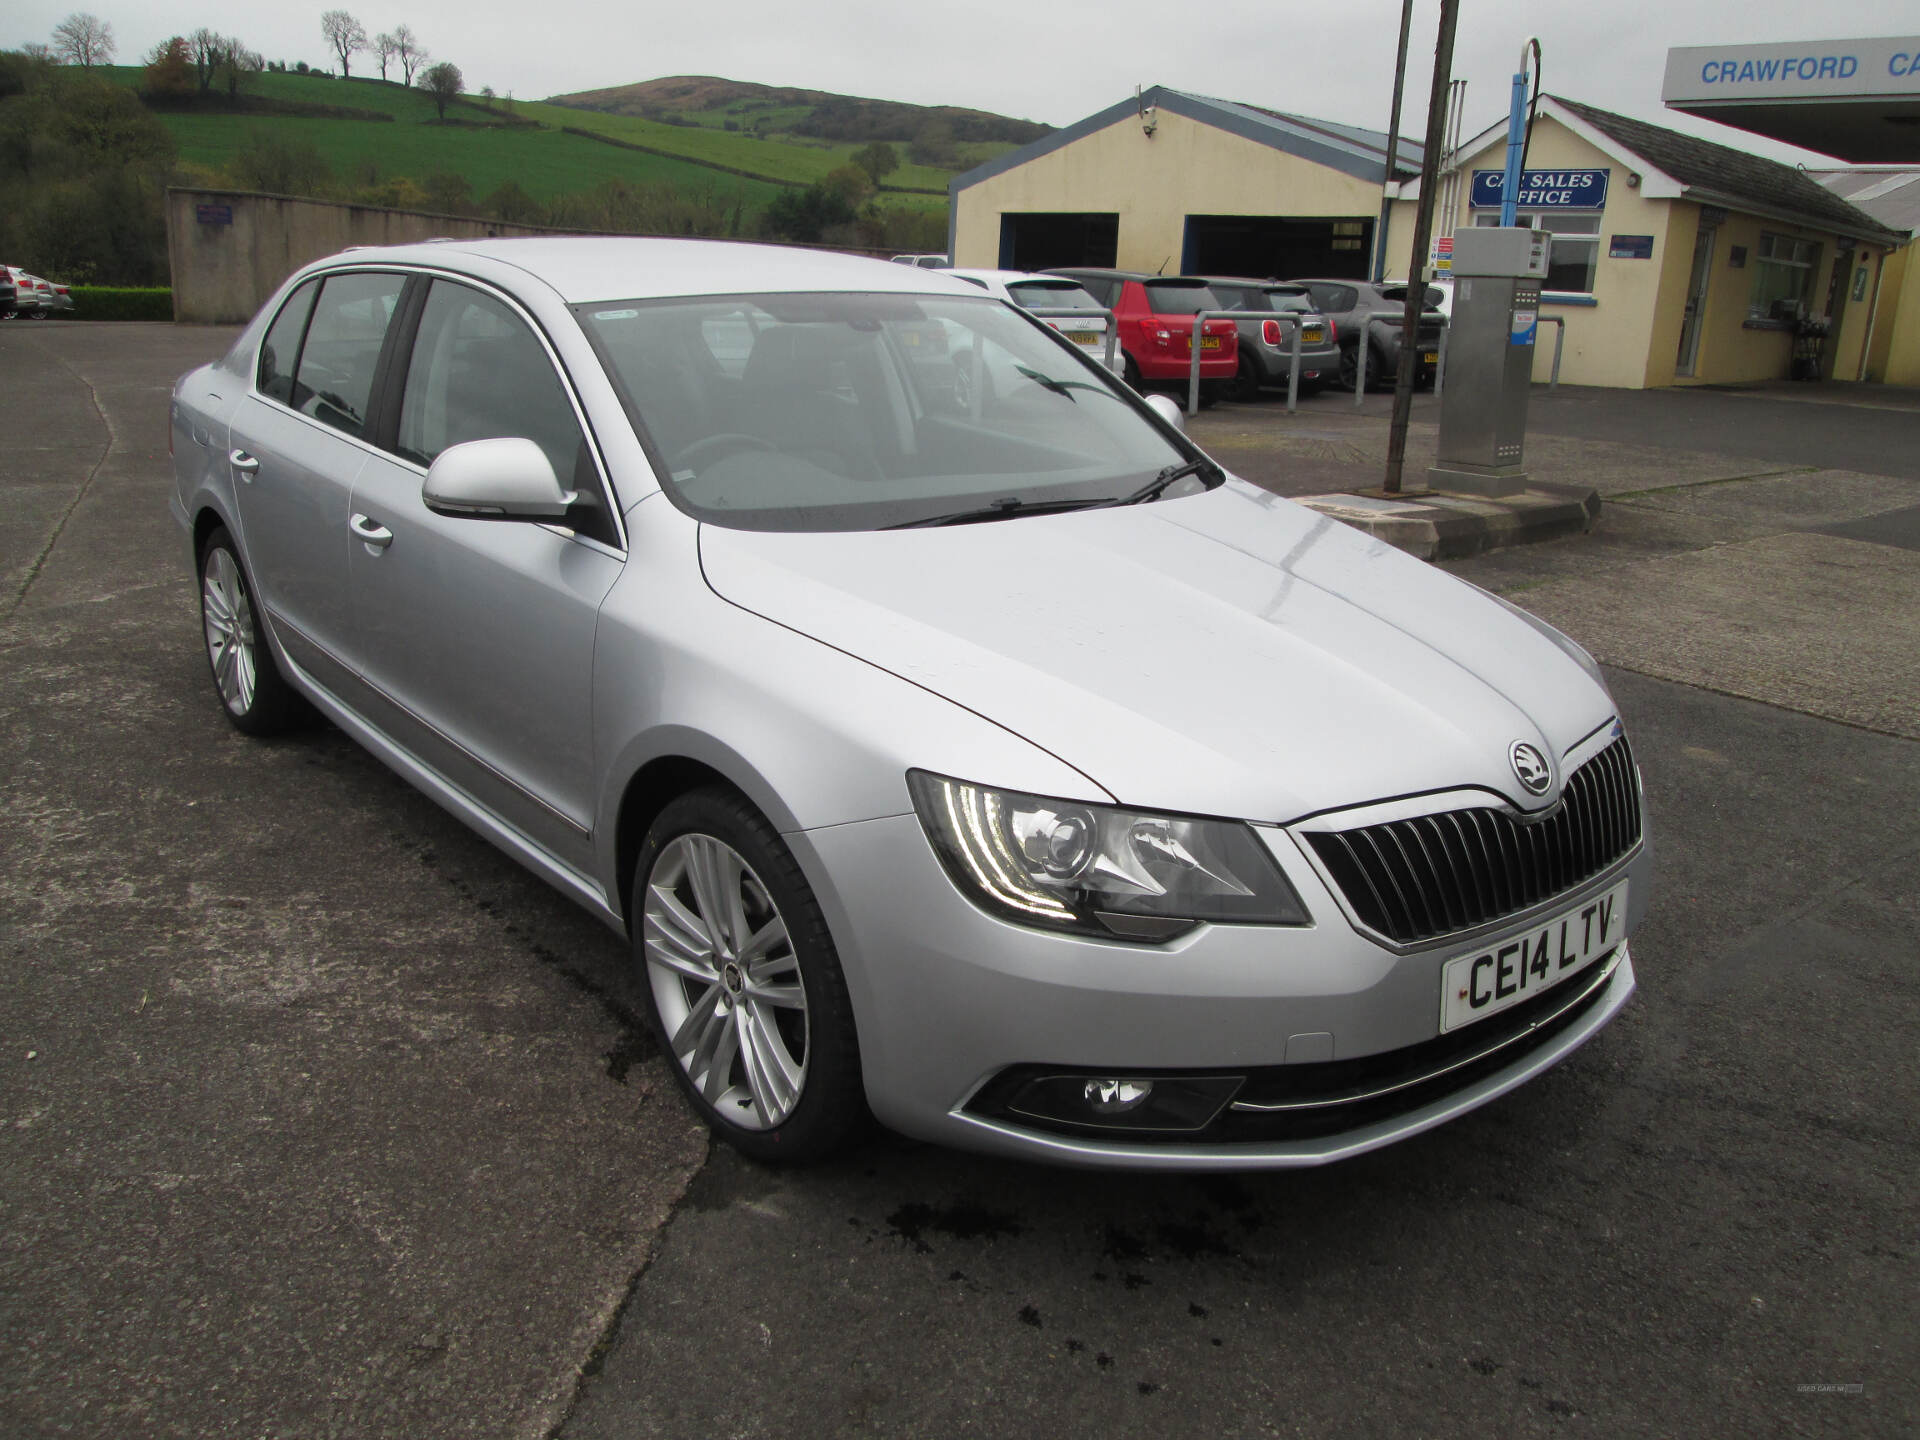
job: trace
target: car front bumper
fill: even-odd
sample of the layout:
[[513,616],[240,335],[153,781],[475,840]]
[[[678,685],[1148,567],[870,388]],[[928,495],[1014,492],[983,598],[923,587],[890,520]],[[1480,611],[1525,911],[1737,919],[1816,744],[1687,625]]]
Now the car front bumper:
[[[1358,932],[1286,831],[1260,829],[1316,922],[1305,927],[1204,926],[1164,946],[1134,945],[1029,929],[988,916],[961,895],[940,867],[914,815],[907,815],[789,835],[826,911],[853,997],[869,1103],[882,1123],[909,1135],[961,1148],[1085,1166],[1176,1170],[1287,1168],[1325,1163],[1412,1135],[1481,1105],[1552,1066],[1604,1026],[1629,998],[1636,982],[1625,940],[1644,911],[1652,869],[1648,845],[1553,902],[1568,907],[1627,879],[1628,922],[1617,950],[1562,984],[1585,993],[1576,1013],[1557,1014],[1485,1056],[1427,1074],[1422,1057],[1448,1042],[1438,1032],[1442,965],[1471,946],[1453,940],[1401,953]],[[1238,1097],[1202,1130],[1184,1135],[1031,1123],[1000,1104],[1020,1075],[1245,1077],[1245,1096],[1274,1089],[1295,1065],[1387,1075],[1413,1080],[1355,1106],[1325,1108],[1306,1126],[1242,1111]]]

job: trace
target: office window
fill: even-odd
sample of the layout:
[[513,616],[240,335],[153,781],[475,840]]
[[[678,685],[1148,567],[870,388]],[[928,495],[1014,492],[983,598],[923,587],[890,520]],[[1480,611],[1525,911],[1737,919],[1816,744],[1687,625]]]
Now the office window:
[[[1546,212],[1516,215],[1515,223],[1520,226],[1550,231],[1552,235],[1548,274],[1541,284],[1544,292],[1591,295],[1597,268],[1601,216],[1599,212],[1581,213]],[[1499,225],[1499,212],[1483,212],[1475,215],[1475,226],[1490,227]]]
[[1762,232],[1752,258],[1753,279],[1748,312],[1748,322],[1791,321],[1807,313],[1820,253],[1818,242]]

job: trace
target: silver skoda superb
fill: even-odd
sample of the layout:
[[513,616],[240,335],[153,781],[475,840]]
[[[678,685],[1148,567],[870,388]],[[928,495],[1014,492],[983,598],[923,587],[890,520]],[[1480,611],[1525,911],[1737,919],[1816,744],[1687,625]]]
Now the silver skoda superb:
[[1635,986],[1627,940],[1648,905],[1652,862],[1637,770],[1613,702],[1589,656],[1539,621],[1384,545],[1233,478],[1184,437],[1173,406],[1136,396],[1039,321],[937,273],[836,255],[711,242],[524,238],[349,251],[295,273],[220,361],[183,377],[172,396],[176,514],[190,545],[215,690],[237,728],[264,735],[316,708],[469,825],[631,938],[661,1045],[696,1111],[748,1155],[799,1160],[829,1152],[871,1114],[908,1135],[1007,1155],[1134,1168],[1284,1167],[1329,1162],[1422,1131],[1502,1094],[1564,1058],[1622,1009]]

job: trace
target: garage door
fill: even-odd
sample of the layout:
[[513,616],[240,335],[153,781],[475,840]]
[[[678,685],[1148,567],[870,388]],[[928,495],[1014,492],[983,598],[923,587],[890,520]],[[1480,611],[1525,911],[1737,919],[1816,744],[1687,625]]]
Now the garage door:
[[1116,264],[1118,213],[1035,213],[1002,213],[998,265],[1004,269],[1031,271],[1064,266],[1112,267]]
[[1375,221],[1365,217],[1310,217],[1193,215],[1186,217],[1182,273],[1286,278],[1301,275],[1366,278]]

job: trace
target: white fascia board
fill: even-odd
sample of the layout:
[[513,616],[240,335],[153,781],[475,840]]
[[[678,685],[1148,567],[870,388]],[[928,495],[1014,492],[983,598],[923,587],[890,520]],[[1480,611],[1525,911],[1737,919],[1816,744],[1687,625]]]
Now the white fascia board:
[[[1681,199],[1686,189],[1680,182],[1555,101],[1552,96],[1542,96],[1539,105],[1539,113],[1549,115],[1572,133],[1641,177],[1638,193],[1648,199]],[[1494,141],[1504,143],[1508,123],[1504,118],[1460,145],[1452,169],[1463,169]],[[1416,179],[1402,183],[1390,192],[1395,199],[1418,199],[1420,182]]]

